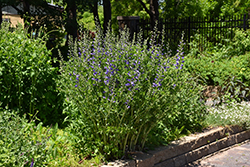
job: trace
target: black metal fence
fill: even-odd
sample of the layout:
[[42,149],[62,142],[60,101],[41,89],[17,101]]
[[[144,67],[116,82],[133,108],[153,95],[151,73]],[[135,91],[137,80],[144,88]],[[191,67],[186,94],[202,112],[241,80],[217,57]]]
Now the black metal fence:
[[[206,40],[215,44],[220,42],[221,43],[223,39],[232,39],[234,35],[233,30],[235,28],[243,29],[245,30],[249,28],[250,15],[246,14],[243,15],[232,16],[224,17],[216,17],[218,18],[210,17],[206,17],[202,18],[196,17],[190,17],[182,19],[177,19],[173,18],[167,19],[160,19],[158,25],[158,29],[161,30],[164,28],[165,32],[165,40],[171,45],[176,45],[179,41],[181,37],[184,31],[184,40],[189,43],[191,41],[191,37],[195,34],[202,34],[199,43],[206,47]],[[150,36],[151,29],[150,26],[150,22],[145,20],[139,20],[139,27],[143,32],[143,37],[146,38]]]

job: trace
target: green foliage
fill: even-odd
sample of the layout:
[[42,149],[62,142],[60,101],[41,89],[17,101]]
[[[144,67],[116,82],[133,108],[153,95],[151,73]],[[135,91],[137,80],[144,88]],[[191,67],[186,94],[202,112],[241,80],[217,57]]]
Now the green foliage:
[[[96,30],[95,21],[95,19],[93,13],[88,12],[90,11],[85,11],[84,13],[78,12],[78,22],[80,26],[80,27],[84,27],[85,29],[93,31]],[[102,6],[98,6],[98,12],[101,26],[102,25],[103,25],[104,16],[103,15],[103,8]]]
[[87,33],[80,42],[71,43],[69,53],[69,62],[63,62],[61,70],[62,78],[60,83],[63,92],[65,92],[67,97],[67,102],[71,104],[68,109],[69,118],[71,122],[69,128],[77,137],[78,146],[80,154],[90,155],[100,153],[104,155],[106,159],[115,158],[119,158],[127,152],[125,151],[142,150],[148,141],[149,134],[161,121],[169,130],[171,126],[185,127],[186,131],[200,129],[205,107],[199,101],[199,87],[195,86],[195,81],[183,72],[183,62],[184,56],[182,50],[183,46],[183,42],[180,43],[180,47],[176,55],[171,57],[162,52],[162,46],[155,45],[156,32],[153,37],[149,42],[151,47],[147,50],[147,41],[141,41],[141,33],[137,40],[132,42],[128,40],[130,35],[126,30],[121,32],[120,37],[109,31],[104,38],[100,31],[98,31],[94,40],[89,38]]
[[[199,76],[203,80],[205,80],[206,85],[221,85],[219,86],[227,85],[232,77],[233,75],[238,80],[245,83],[249,87],[249,71],[250,64],[249,57],[249,36],[247,32],[236,30],[235,32],[235,36],[232,41],[227,42],[227,45],[218,44],[217,46],[213,46],[210,42],[206,48],[199,44],[198,40],[194,40],[190,45],[190,52],[186,61],[186,66],[189,72],[195,76]],[[197,39],[200,37],[196,35]]]
[[52,131],[52,133],[48,130],[44,132],[43,130],[42,123],[39,123],[36,127],[34,123],[29,123],[24,117],[20,117],[17,112],[15,112],[12,110],[6,110],[0,109],[0,148],[1,146],[0,153],[0,166],[9,166],[7,167],[16,166],[29,166],[33,163],[34,166],[45,166],[48,162],[49,155],[51,154],[51,150],[47,150],[47,141],[51,139],[49,138],[54,135]]
[[0,31],[0,98],[1,106],[5,107],[6,106],[11,109],[18,109],[21,115],[25,113],[31,117],[33,117],[38,111],[37,117],[45,124],[49,124],[58,122],[62,122],[62,108],[63,96],[58,92],[55,80],[58,78],[57,73],[57,69],[51,66],[50,51],[47,50],[45,42],[40,38],[29,38],[30,35],[20,27],[12,32],[9,30],[8,25],[2,24]]
[[195,0],[186,0],[178,1],[174,0],[171,0],[167,1],[163,1],[159,4],[163,10],[162,9],[162,14],[164,18],[175,17],[180,18],[192,16],[205,17],[212,17],[210,18],[221,16],[221,17],[230,16],[234,15],[245,14],[249,12],[249,7],[250,1],[248,0]]

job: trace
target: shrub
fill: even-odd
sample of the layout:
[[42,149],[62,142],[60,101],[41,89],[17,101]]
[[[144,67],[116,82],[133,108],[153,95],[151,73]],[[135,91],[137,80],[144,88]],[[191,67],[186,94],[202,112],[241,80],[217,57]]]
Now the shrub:
[[44,134],[43,130],[42,123],[41,123],[36,127],[34,123],[30,123],[26,118],[18,116],[18,112],[11,110],[6,110],[0,109],[0,148],[1,146],[0,153],[0,166],[19,166],[17,167],[26,166],[31,166],[32,163],[34,167],[35,166],[47,166],[49,156],[51,153],[47,148],[47,142],[53,134],[49,129]]
[[153,128],[157,128],[160,121],[167,128],[174,126],[184,126],[188,129],[193,130],[200,127],[204,113],[203,106],[199,101],[199,87],[196,86],[194,80],[189,78],[188,74],[183,72],[184,54],[182,51],[183,45],[181,41],[177,55],[171,57],[162,51],[162,45],[155,44],[157,34],[155,32],[149,42],[151,47],[147,48],[147,40],[142,42],[140,33],[137,40],[129,41],[129,32],[125,31],[120,32],[120,37],[109,31],[104,37],[99,30],[96,35],[94,40],[90,39],[86,33],[81,41],[72,42],[70,46],[68,62],[62,62],[61,70],[62,78],[60,84],[67,97],[68,101],[72,107],[68,111],[71,121],[69,128],[77,137],[78,147],[81,153],[85,155],[99,153],[103,154],[107,159],[114,158],[119,158],[127,152],[135,150],[142,150],[150,138],[148,137]]
[[47,50],[45,43],[42,38],[29,38],[29,34],[24,29],[20,28],[15,29],[13,32],[9,30],[8,24],[6,25],[3,23],[0,30],[0,99],[3,107],[7,106],[11,109],[19,109],[19,113],[22,114],[26,113],[31,117],[38,112],[37,117],[45,124],[49,124],[59,122],[62,117],[62,96],[57,89],[55,80],[58,80],[57,69],[51,67],[50,51]]
[[249,52],[248,54],[249,48],[249,35],[248,37],[249,32],[240,31],[235,29],[235,37],[225,45],[219,44],[215,46],[211,45],[203,50],[202,49],[197,42],[197,39],[199,39],[198,34],[197,37],[191,44],[191,48],[186,60],[186,66],[189,72],[193,74],[193,76],[198,76],[205,81],[205,84],[210,85],[221,85],[219,86],[227,85],[230,80],[233,76],[240,81],[246,83],[249,87],[249,69],[250,65]]

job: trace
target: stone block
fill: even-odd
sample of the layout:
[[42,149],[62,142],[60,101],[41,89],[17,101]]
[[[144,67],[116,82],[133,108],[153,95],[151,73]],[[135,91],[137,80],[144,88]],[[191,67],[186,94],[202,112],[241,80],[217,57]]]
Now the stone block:
[[154,167],[175,167],[175,165],[173,159],[169,159],[169,160],[164,161],[155,165]]
[[171,146],[167,146],[163,147],[160,147],[155,149],[155,150],[147,152],[150,154],[154,155],[155,159],[155,162],[154,163],[156,164],[171,158],[177,156],[177,149],[176,151],[175,147]]
[[134,154],[131,156],[135,159],[136,163],[136,167],[153,167],[155,163],[155,155],[144,153],[136,153],[138,154]]
[[214,142],[208,145],[208,154],[214,153],[215,152],[219,150],[218,147],[217,142]]
[[250,138],[250,130],[246,130],[248,131],[244,131],[235,135],[236,141],[238,143],[242,142]]
[[235,135],[230,135],[232,136],[228,136],[227,139],[227,146],[230,146],[236,144],[236,139]]
[[188,141],[184,142],[177,146],[176,146],[175,150],[176,148],[177,155],[185,154],[186,153],[192,150],[194,145],[195,145],[196,141],[195,143],[195,140],[190,140],[192,141]]
[[201,147],[191,152],[185,154],[187,164],[188,163],[194,161],[203,157],[204,156],[208,155],[209,153],[209,148],[208,146],[204,146],[202,147]]
[[217,145],[219,150],[223,149],[227,147],[227,138],[222,138],[224,139],[221,139],[217,141]]
[[185,154],[178,156],[174,158],[173,159],[175,167],[180,167],[186,164],[187,162],[186,163],[186,158]]

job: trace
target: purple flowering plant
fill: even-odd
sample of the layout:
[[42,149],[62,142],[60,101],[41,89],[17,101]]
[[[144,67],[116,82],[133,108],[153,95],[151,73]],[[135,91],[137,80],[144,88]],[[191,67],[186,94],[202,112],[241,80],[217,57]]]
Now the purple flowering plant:
[[[176,55],[171,56],[168,51],[163,50],[163,43],[159,44],[155,42],[159,35],[156,29],[152,34],[152,38],[147,40],[142,40],[142,33],[137,34],[137,39],[130,40],[128,30],[125,30],[116,35],[110,30],[104,36],[101,31],[97,32],[94,40],[89,38],[87,34],[79,41],[71,42],[69,52],[69,61],[61,62],[61,73],[62,78],[60,82],[61,88],[66,94],[68,101],[73,103],[76,107],[76,110],[68,111],[68,113],[72,118],[72,130],[78,135],[81,145],[85,152],[94,150],[106,156],[106,158],[120,158],[124,155],[126,151],[141,150],[143,149],[151,131],[155,127],[159,121],[163,120],[173,114],[172,105],[173,99],[183,83],[183,77],[187,77],[183,72],[184,54],[182,49],[185,42],[181,41]],[[150,46],[147,45],[149,40]]]

